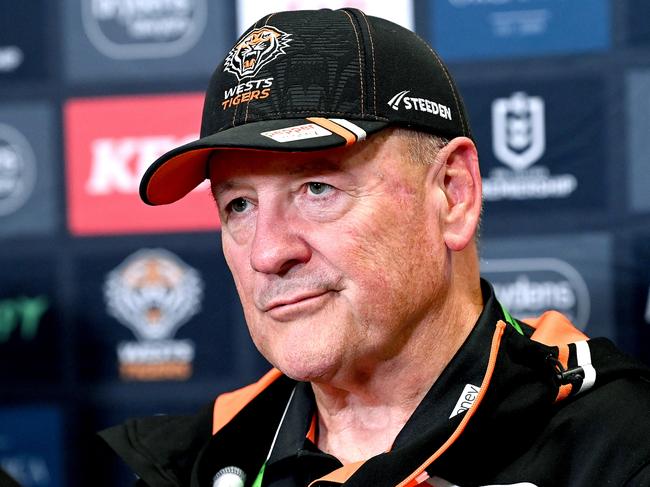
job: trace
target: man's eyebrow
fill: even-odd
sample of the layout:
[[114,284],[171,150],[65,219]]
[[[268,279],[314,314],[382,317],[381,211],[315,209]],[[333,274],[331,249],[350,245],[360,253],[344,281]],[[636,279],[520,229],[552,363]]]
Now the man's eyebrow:
[[231,181],[222,181],[224,182],[213,183],[210,185],[212,194],[216,201],[216,199],[218,194],[227,191],[231,189],[235,186],[233,182]]
[[[341,165],[338,161],[327,159],[316,159],[314,160],[298,162],[287,170],[286,174],[294,176],[322,173],[331,173],[341,171]],[[235,188],[238,184],[238,178],[234,178],[228,180],[212,183],[211,187],[214,195]]]
[[220,191],[231,189],[234,187],[234,183],[230,180],[214,183],[211,186],[217,190],[222,190]]

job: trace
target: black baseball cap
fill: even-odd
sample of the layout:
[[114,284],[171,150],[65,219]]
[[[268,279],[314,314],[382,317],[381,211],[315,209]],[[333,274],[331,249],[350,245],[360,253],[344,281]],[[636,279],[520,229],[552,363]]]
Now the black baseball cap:
[[314,151],[349,145],[389,126],[402,126],[450,138],[461,136],[471,137],[470,127],[461,97],[450,74],[436,52],[415,33],[387,20],[366,15],[357,9],[346,8],[338,10],[289,11],[266,15],[242,35],[212,75],[206,94],[199,139],[169,151],[153,163],[144,174],[140,187],[140,197],[149,205],[169,204],[182,198],[208,177],[208,161],[219,156],[215,149],[244,148],[271,151]]

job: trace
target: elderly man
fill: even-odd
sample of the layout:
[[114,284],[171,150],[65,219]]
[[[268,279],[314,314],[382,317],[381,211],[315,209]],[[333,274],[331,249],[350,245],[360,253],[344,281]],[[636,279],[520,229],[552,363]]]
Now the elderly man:
[[603,339],[588,340],[557,312],[524,322],[514,319],[497,301],[489,284],[480,279],[476,236],[481,210],[481,183],[477,154],[462,101],[451,77],[435,52],[411,31],[353,9],[277,13],[263,18],[241,37],[214,74],[207,92],[200,139],[163,155],[144,175],[140,196],[151,205],[172,203],[209,177],[221,220],[223,251],[237,287],[250,333],[258,349],[276,367],[257,383],[220,397],[199,416],[135,420],[102,433],[148,486],[331,486],[501,485],[542,486],[650,485],[650,374]]

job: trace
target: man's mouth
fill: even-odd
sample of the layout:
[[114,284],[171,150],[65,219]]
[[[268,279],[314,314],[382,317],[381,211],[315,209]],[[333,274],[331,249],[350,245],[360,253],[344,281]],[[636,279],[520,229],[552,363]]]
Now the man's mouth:
[[267,312],[277,308],[285,307],[297,304],[302,302],[314,299],[324,295],[330,292],[329,290],[317,290],[315,291],[305,292],[294,295],[293,296],[276,298],[270,301],[263,309],[263,311]]
[[270,302],[262,309],[268,316],[277,321],[286,322],[294,320],[310,315],[319,311],[329,300],[333,296],[335,292],[331,290],[319,290],[275,299]]

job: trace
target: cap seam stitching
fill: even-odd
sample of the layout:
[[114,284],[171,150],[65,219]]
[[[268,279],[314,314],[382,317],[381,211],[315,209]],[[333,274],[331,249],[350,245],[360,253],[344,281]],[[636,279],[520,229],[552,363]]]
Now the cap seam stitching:
[[467,136],[469,136],[469,131],[468,126],[463,113],[460,107],[459,101],[456,95],[456,91],[454,86],[446,69],[440,58],[435,51],[418,35],[415,32],[414,34],[419,41],[426,46],[427,49],[431,52],[446,78],[452,93],[456,107],[460,117],[464,133]]
[[[239,105],[236,105],[233,114],[232,122],[231,123],[233,127],[235,126],[237,114],[239,110]],[[253,25],[253,30],[258,28],[258,23],[263,19],[258,19]],[[269,14],[268,18],[263,22],[265,26],[268,21],[268,19],[274,14]],[[238,84],[240,83],[241,79],[238,78]],[[246,119],[245,118],[244,123],[246,123]],[[247,107],[248,109],[248,104]]]
[[[249,102],[246,106],[246,110],[244,119],[244,123],[248,123],[248,119],[250,104]],[[268,23],[270,20],[275,14],[276,13],[271,13],[268,17],[264,23],[265,26],[268,26]]]
[[355,34],[357,44],[359,63],[360,86],[361,92],[361,98],[360,102],[361,111],[361,115],[364,115],[363,110],[365,101],[365,97],[363,77],[363,69],[362,62],[361,49],[359,37],[356,27],[354,24],[352,17],[346,10],[341,10],[348,18]]
[[377,106],[376,95],[377,91],[376,80],[376,63],[375,58],[374,43],[372,34],[370,26],[367,17],[363,11],[359,10],[359,12],[363,18],[365,22],[368,29],[368,33],[370,41],[371,49],[372,64],[373,86],[373,91],[372,89],[373,97],[374,115],[377,116]]

